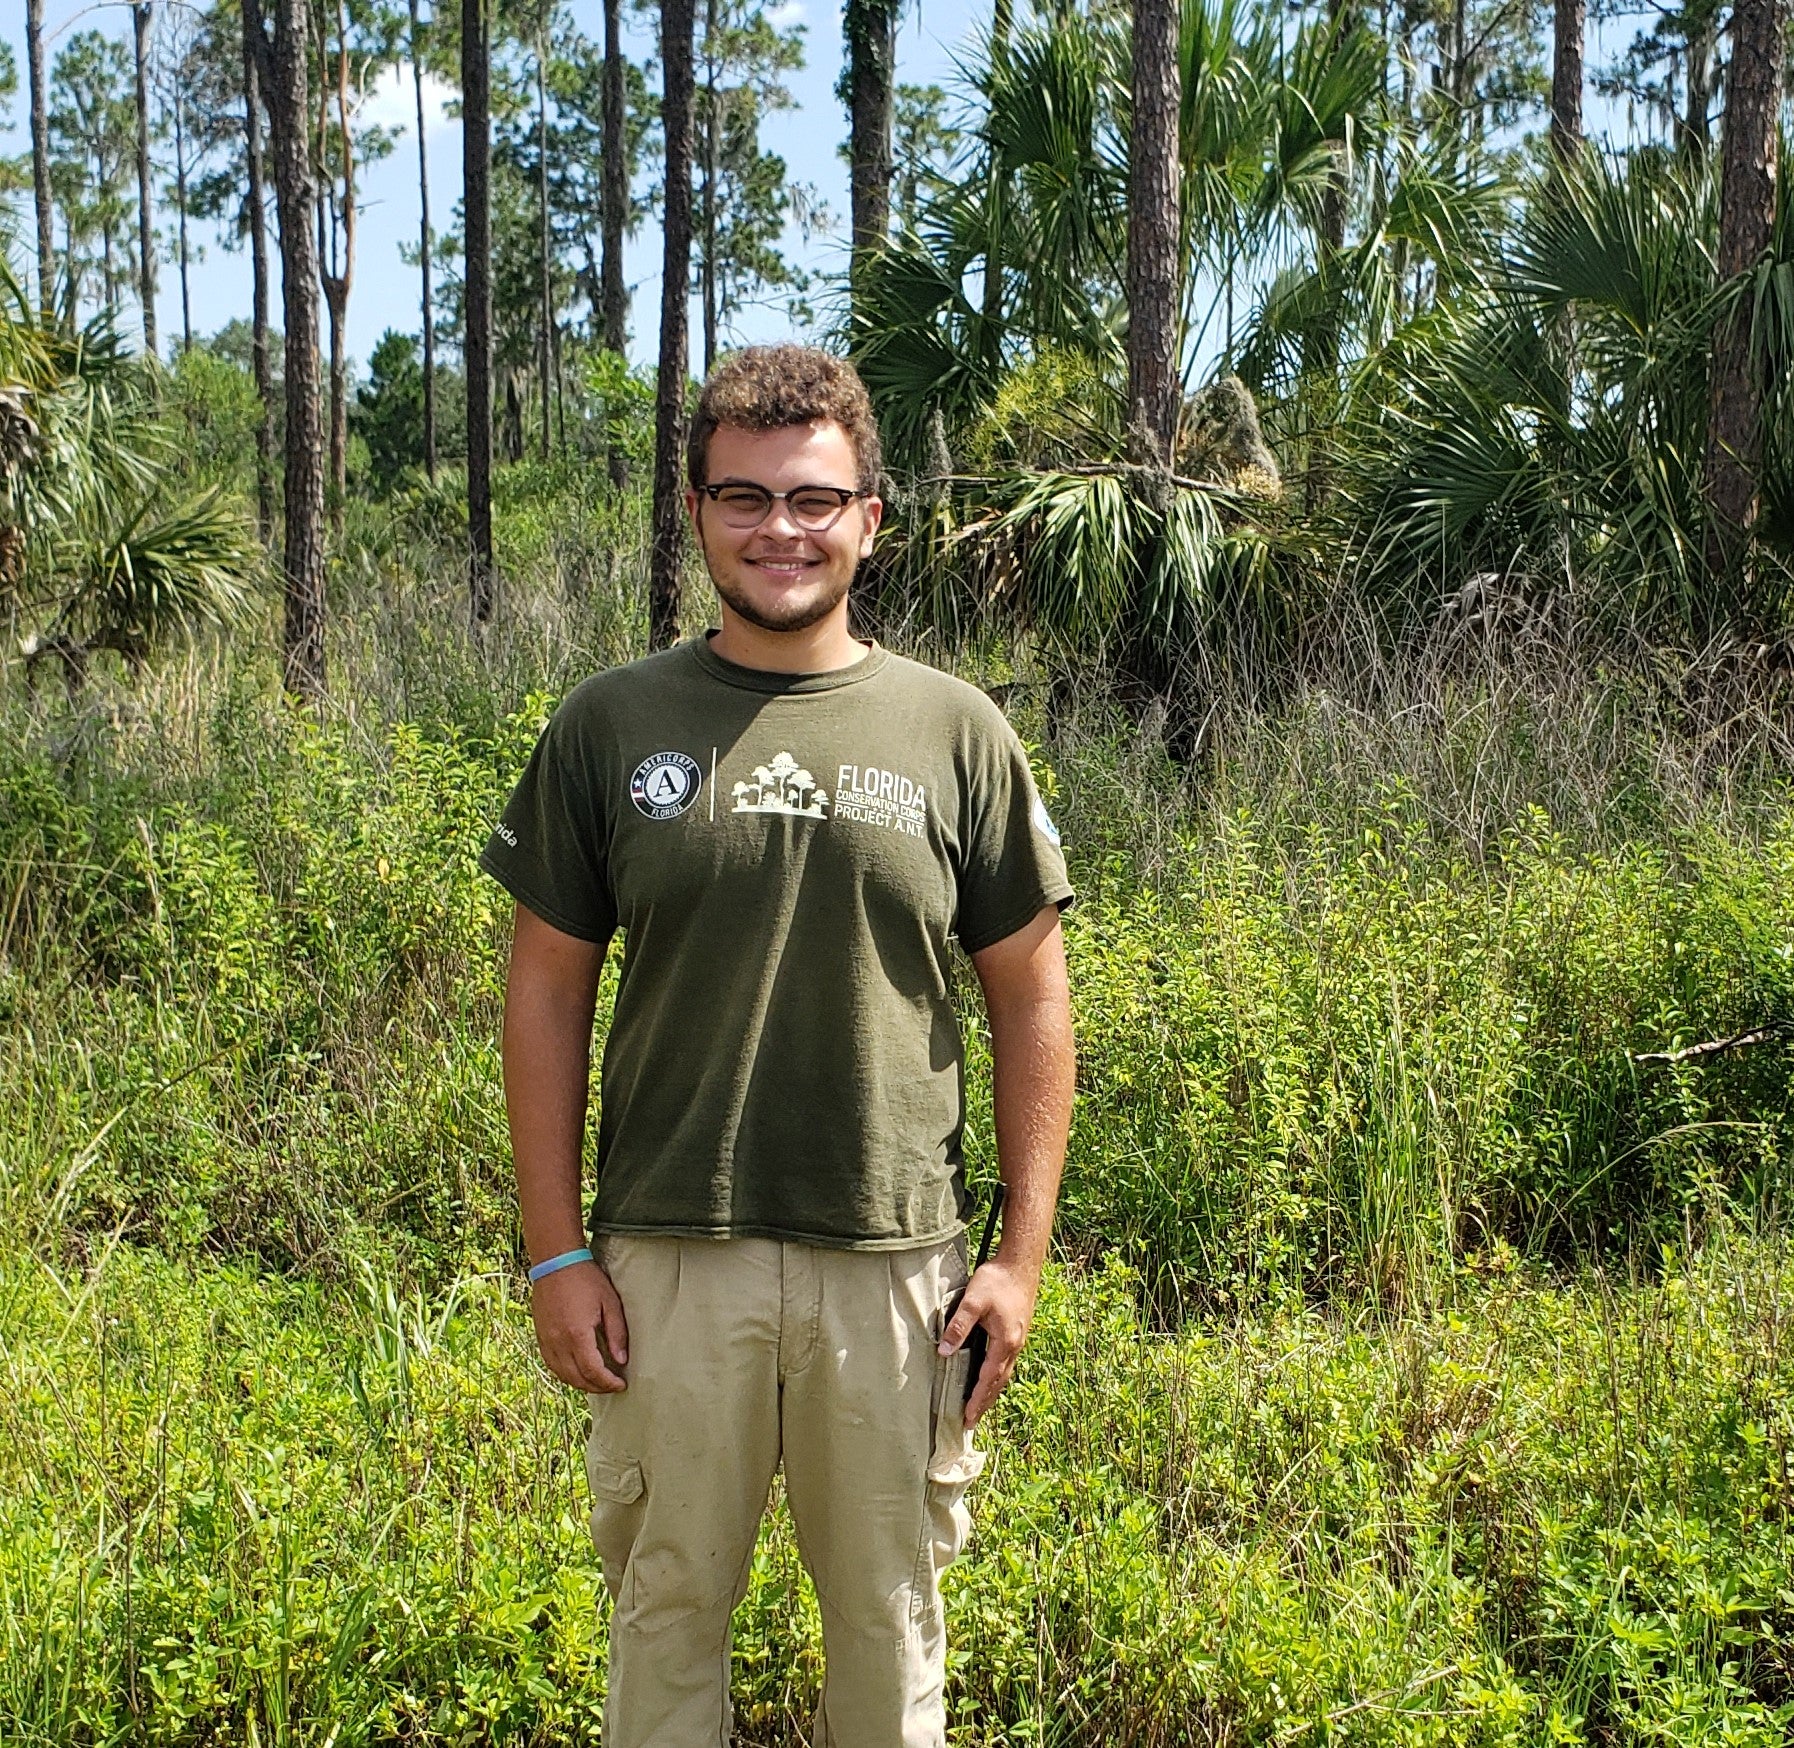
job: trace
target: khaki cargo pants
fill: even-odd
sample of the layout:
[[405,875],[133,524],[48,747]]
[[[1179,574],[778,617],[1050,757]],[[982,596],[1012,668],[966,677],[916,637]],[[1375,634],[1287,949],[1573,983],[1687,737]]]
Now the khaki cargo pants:
[[800,1551],[820,1601],[827,1668],[812,1741],[820,1748],[944,1748],[944,1638],[939,1575],[961,1550],[971,1525],[963,1494],[985,1464],[963,1425],[964,1351],[945,1361],[936,1352],[948,1302],[967,1277],[963,1240],[897,1252],[854,1252],[772,1240],[607,1235],[598,1250],[623,1302],[629,1330],[628,1390],[594,1395],[586,1467],[594,1496],[591,1530],[614,1604],[604,1748],[712,1748],[730,1743],[730,1614],[745,1594],[758,1526],[780,1461]]

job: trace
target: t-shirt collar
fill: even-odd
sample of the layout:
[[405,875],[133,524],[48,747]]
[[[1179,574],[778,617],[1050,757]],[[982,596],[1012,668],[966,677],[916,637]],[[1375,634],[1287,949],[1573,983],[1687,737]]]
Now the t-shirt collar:
[[841,668],[809,673],[786,673],[742,666],[716,653],[709,640],[716,634],[714,628],[691,639],[687,645],[699,666],[712,677],[739,688],[766,693],[785,695],[827,691],[874,677],[888,661],[888,651],[871,639],[869,651],[861,659]]

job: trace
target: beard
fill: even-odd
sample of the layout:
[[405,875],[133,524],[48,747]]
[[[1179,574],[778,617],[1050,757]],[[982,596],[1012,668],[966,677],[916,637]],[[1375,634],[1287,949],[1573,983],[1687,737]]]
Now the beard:
[[831,585],[826,585],[816,593],[789,601],[769,609],[756,602],[730,578],[726,580],[712,571],[712,582],[722,600],[745,621],[761,629],[776,633],[800,631],[814,625],[833,612],[847,591],[853,576],[850,569]]

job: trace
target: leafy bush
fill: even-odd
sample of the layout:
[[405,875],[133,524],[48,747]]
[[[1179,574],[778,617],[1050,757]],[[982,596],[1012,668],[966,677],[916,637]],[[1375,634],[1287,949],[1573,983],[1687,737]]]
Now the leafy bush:
[[209,347],[197,345],[176,354],[162,387],[161,400],[165,415],[178,429],[181,466],[201,483],[228,486],[245,499],[254,497],[256,436],[262,413],[251,370]]

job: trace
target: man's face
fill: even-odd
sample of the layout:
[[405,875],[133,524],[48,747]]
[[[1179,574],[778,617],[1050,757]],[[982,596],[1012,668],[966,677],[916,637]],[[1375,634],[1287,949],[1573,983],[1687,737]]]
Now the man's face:
[[[710,574],[722,600],[746,621],[767,631],[782,632],[802,630],[829,616],[843,601],[859,560],[870,553],[883,508],[878,497],[853,499],[825,527],[801,526],[783,497],[775,500],[757,527],[731,527],[721,505],[699,492],[687,490],[687,501]],[[721,426],[710,438],[706,484],[756,486],[777,494],[808,487],[856,489],[858,482],[856,458],[846,431],[833,420],[763,431]]]

